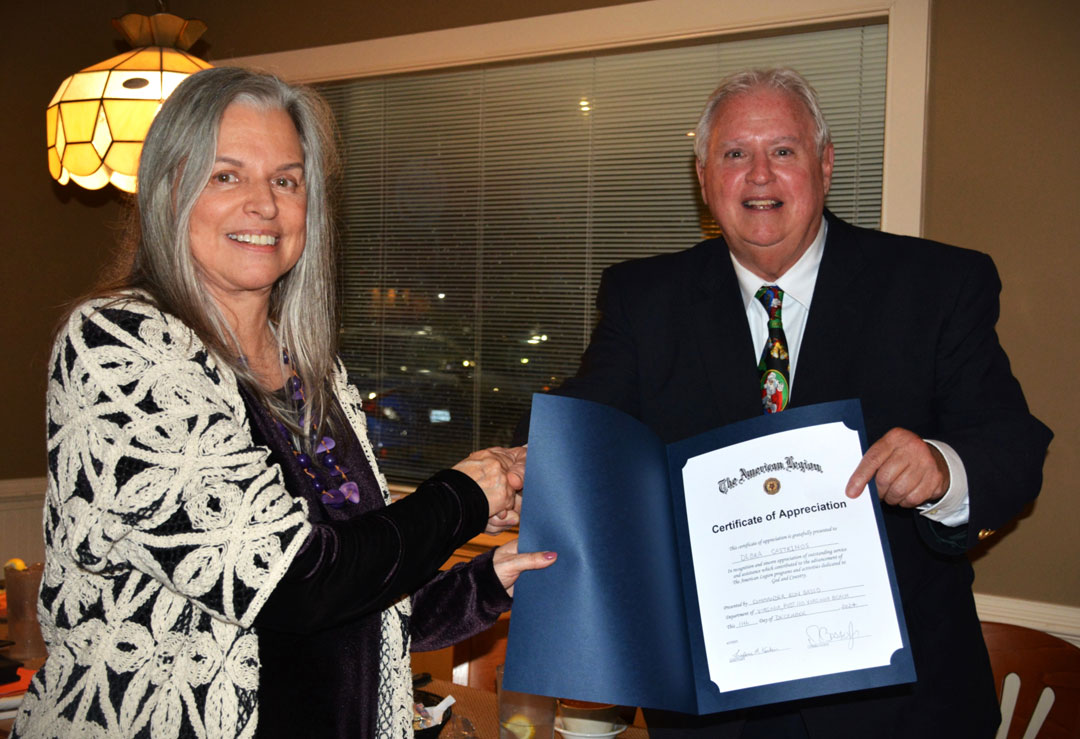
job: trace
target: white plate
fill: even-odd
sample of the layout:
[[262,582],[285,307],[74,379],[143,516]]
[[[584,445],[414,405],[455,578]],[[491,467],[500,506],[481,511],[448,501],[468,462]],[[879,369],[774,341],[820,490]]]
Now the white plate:
[[564,736],[574,738],[602,739],[615,736],[626,730],[627,725],[616,725],[615,729],[609,732],[593,733],[589,733],[575,732],[561,727],[557,720],[554,729]]

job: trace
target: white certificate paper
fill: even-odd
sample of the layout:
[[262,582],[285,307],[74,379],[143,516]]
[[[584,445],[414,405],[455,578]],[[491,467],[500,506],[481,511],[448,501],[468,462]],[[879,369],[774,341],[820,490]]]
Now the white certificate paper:
[[682,471],[690,543],[709,677],[722,692],[829,674],[889,665],[893,654],[904,645],[869,488],[853,500],[844,495],[845,486],[862,455],[858,432],[838,422],[792,429],[734,444],[687,459]]
[[539,394],[533,400],[520,544],[524,551],[559,551],[555,566],[522,574],[516,586],[504,677],[508,690],[702,714],[913,682],[916,677],[888,546],[884,516],[872,482],[858,499],[848,500],[842,492],[867,443],[859,401],[847,400],[787,409],[782,413],[758,416],[665,445],[643,422],[599,403]]

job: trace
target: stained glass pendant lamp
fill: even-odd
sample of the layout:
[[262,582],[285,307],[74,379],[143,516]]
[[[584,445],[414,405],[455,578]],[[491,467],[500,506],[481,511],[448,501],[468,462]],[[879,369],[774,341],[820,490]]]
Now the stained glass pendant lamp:
[[184,78],[211,65],[186,52],[208,28],[202,21],[184,19],[164,12],[148,16],[131,13],[111,21],[124,34],[133,49],[79,71],[64,80],[47,108],[47,152],[50,174],[63,185],[71,181],[87,189],[99,189],[110,183],[124,191],[135,192],[137,168],[143,139],[161,104]]

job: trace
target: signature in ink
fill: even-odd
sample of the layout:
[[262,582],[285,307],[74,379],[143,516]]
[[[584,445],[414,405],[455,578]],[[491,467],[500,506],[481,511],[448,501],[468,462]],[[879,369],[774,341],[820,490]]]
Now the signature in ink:
[[769,646],[758,647],[750,651],[736,650],[729,659],[729,663],[740,662],[750,658],[782,650]]
[[853,623],[849,622],[846,627],[842,627],[839,631],[826,626],[813,625],[805,627],[809,647],[821,647],[840,642],[846,642],[847,648],[852,649],[854,645],[854,641],[860,634],[859,630],[854,627]]

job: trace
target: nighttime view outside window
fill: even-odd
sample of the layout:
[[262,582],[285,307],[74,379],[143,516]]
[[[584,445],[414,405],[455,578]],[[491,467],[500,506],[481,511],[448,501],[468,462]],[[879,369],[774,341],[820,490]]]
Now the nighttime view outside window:
[[382,468],[393,483],[415,483],[480,447],[506,443],[534,393],[553,389],[574,372],[595,322],[593,302],[601,271],[610,264],[636,257],[683,249],[717,232],[698,195],[693,163],[693,130],[705,100],[722,76],[741,67],[786,64],[801,70],[818,89],[833,132],[837,162],[828,206],[841,217],[870,228],[879,226],[885,90],[886,26],[872,25],[809,33],[323,84],[317,87],[331,102],[341,131],[345,173],[341,202],[343,327],[342,356],[365,399],[369,430]]

